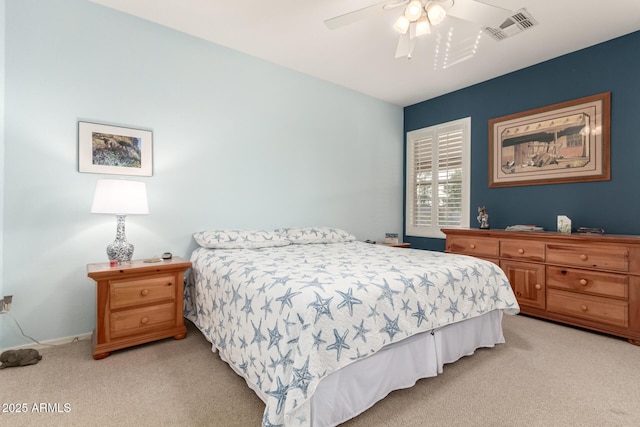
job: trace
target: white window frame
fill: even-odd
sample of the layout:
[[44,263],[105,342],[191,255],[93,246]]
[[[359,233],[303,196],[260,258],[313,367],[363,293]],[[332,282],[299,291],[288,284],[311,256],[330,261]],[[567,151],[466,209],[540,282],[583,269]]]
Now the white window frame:
[[[461,119],[408,132],[406,136],[406,188],[405,231],[407,236],[434,238],[446,238],[445,234],[441,232],[441,228],[464,228],[469,227],[470,207],[470,174],[471,170],[470,147],[471,117]],[[431,207],[431,226],[418,226],[412,223],[416,193],[415,189],[416,179],[414,168],[414,146],[416,142],[430,138],[435,142],[439,141],[439,135],[455,131],[462,131],[462,175],[461,216],[460,224],[455,225],[449,224],[443,227],[438,224],[438,194],[434,191]],[[438,164],[439,148],[438,143],[432,143],[432,162],[436,164],[432,166],[432,184],[436,189],[438,185]]]

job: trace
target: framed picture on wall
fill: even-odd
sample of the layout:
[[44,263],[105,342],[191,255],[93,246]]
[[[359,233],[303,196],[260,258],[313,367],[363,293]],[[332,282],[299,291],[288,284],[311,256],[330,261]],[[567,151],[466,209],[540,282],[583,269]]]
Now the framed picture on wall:
[[152,162],[152,152],[153,138],[152,131],[79,121],[78,126],[78,150],[79,172],[139,176],[152,176],[153,167]]
[[501,187],[610,180],[610,92],[607,92],[489,120],[489,187]]

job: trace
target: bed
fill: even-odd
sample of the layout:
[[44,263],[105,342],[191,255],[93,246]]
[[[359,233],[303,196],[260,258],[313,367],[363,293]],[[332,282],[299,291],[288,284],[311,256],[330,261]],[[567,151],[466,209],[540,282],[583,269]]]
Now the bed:
[[443,365],[473,353],[478,347],[491,347],[504,341],[501,324],[503,314],[518,314],[519,308],[506,276],[495,264],[472,257],[411,249],[401,249],[355,241],[354,236],[343,230],[319,227],[299,227],[269,231],[213,230],[193,234],[199,246],[191,255],[192,268],[185,287],[185,314],[212,344],[212,349],[237,372],[266,404],[262,426],[314,426],[337,425],[366,410],[393,390],[412,386],[417,380],[442,373]]

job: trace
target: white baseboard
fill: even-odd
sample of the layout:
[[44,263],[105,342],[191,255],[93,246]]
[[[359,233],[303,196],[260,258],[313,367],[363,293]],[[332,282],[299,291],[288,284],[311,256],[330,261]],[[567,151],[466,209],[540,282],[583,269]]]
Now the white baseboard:
[[29,348],[33,348],[39,350],[49,348],[53,346],[58,346],[68,344],[74,341],[82,341],[87,340],[92,338],[92,332],[88,332],[80,335],[65,337],[43,341],[38,344],[34,342],[30,344],[26,344],[4,349],[0,349],[0,353],[7,350],[15,350]]

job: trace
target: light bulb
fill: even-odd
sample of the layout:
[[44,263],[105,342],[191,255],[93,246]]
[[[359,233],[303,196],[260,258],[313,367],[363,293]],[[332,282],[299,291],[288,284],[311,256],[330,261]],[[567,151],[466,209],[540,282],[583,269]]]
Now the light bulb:
[[417,21],[420,17],[422,13],[422,5],[421,1],[413,0],[407,6],[405,10],[404,14],[409,21],[413,22]]

